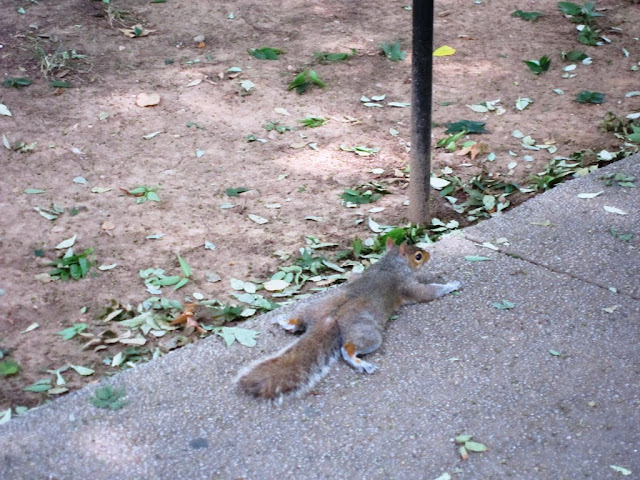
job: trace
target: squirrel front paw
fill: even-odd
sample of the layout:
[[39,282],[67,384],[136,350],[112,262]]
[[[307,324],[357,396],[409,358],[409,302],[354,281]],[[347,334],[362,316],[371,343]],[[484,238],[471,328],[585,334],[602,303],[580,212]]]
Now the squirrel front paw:
[[456,281],[452,281],[445,284],[433,284],[434,287],[436,287],[436,296],[438,297],[443,296],[457,290],[462,286],[461,282]]
[[453,281],[449,282],[445,285],[451,288],[448,293],[460,289],[460,288],[462,285],[462,283],[458,281]]

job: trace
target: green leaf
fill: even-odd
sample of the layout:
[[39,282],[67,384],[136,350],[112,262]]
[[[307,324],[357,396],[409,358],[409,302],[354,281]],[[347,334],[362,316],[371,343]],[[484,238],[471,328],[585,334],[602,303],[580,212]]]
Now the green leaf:
[[333,63],[337,62],[346,61],[358,53],[356,49],[351,49],[351,53],[337,53],[315,52],[314,57],[319,61],[323,63]]
[[580,15],[581,11],[581,10],[580,6],[574,3],[570,2],[558,2],[558,7],[561,11],[562,13],[566,15],[573,16]]
[[25,87],[31,85],[31,80],[25,77],[8,77],[2,82],[2,86],[8,88],[20,88]]
[[242,193],[249,191],[251,189],[244,187],[238,187],[234,188],[228,188],[225,190],[225,194],[230,197],[237,197]]
[[24,191],[24,193],[29,194],[41,194],[47,192],[44,190],[37,189],[31,188],[26,188]]
[[486,445],[485,445],[481,443],[472,441],[469,441],[464,444],[465,447],[468,451],[477,453],[486,451],[487,449]]
[[87,367],[75,365],[69,365],[72,369],[76,371],[79,375],[86,376],[88,376],[93,374],[96,372],[92,369]]
[[464,257],[465,259],[466,260],[470,262],[476,262],[487,261],[491,260],[490,258],[481,256],[471,255],[469,255]]
[[252,330],[236,327],[215,327],[213,330],[214,333],[222,337],[227,347],[231,346],[236,340],[243,345],[248,347],[252,347],[256,345],[256,339],[255,339],[260,332]]
[[578,41],[583,44],[591,46],[598,46],[598,34],[592,29],[589,26],[585,25],[578,35]]
[[495,302],[491,305],[498,309],[503,310],[513,309],[515,306],[515,304],[506,300],[502,300],[501,302]]
[[356,190],[349,189],[345,189],[343,193],[340,197],[347,202],[358,204],[367,204],[372,203],[378,200],[382,195],[368,191],[361,193]]
[[327,121],[327,119],[323,117],[309,117],[298,120],[303,126],[311,128],[316,128],[325,125]]
[[580,92],[576,97],[575,101],[579,103],[583,103],[601,104],[605,102],[605,94],[597,92],[585,91]]
[[447,128],[445,132],[447,134],[452,134],[464,132],[469,133],[488,133],[484,127],[486,122],[481,122],[465,120],[459,120],[461,121],[446,123]]
[[186,285],[188,282],[189,281],[188,278],[181,278],[179,282],[175,284],[175,285],[173,289],[174,291],[179,289]]
[[523,61],[535,75],[539,75],[544,72],[548,71],[551,61],[548,56],[545,55],[538,60]]
[[20,368],[19,364],[14,361],[10,359],[6,359],[8,360],[0,361],[0,376],[9,376],[18,373]]
[[261,60],[278,60],[279,56],[285,52],[280,49],[266,46],[258,49],[251,49],[253,48],[248,49],[248,53],[254,57]]
[[320,78],[315,71],[316,70],[310,70],[309,73],[309,80],[314,84],[321,87],[322,88],[326,87],[326,85]]
[[576,62],[581,61],[589,57],[588,56],[587,54],[581,51],[577,50],[572,50],[570,51],[562,54],[563,58],[564,59],[571,62]]
[[395,62],[403,60],[406,58],[406,52],[401,49],[401,44],[397,41],[391,44],[384,42],[380,46],[385,56],[391,61]]
[[68,340],[74,338],[78,334],[83,331],[87,329],[87,324],[83,323],[77,323],[72,326],[58,332],[57,334],[62,336],[63,340]]
[[23,390],[32,392],[39,393],[45,392],[53,388],[50,379],[43,379],[45,380],[40,380],[29,386],[24,388]]
[[628,476],[632,474],[632,471],[623,467],[618,466],[614,465],[610,465],[610,468],[624,476]]
[[71,88],[72,86],[69,82],[58,80],[54,80],[50,82],[50,86],[56,88]]
[[192,272],[191,268],[185,260],[179,255],[178,256],[179,263],[181,269],[184,274],[185,277],[190,277]]
[[561,353],[557,351],[553,350],[549,350],[549,354],[553,356],[561,356]]
[[521,18],[522,20],[529,21],[535,21],[543,15],[541,12],[533,11],[528,12],[520,10],[515,10],[511,15],[511,16]]
[[454,438],[455,443],[459,444],[463,444],[470,441],[473,437],[472,435],[462,434],[464,435],[459,435]]
[[152,191],[148,191],[145,196],[146,196],[147,199],[155,202],[159,202],[160,200],[156,192]]

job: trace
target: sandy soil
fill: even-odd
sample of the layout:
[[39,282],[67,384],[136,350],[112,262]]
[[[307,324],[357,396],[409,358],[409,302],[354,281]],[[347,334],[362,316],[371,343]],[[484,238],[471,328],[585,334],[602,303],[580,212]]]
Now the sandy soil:
[[[410,102],[411,14],[403,1],[204,1],[153,3],[128,0],[113,0],[108,4],[90,0],[28,1],[0,0],[0,78],[29,77],[33,84],[23,88],[0,88],[0,101],[13,115],[0,117],[0,132],[10,142],[38,143],[26,153],[0,147],[0,247],[0,350],[21,366],[18,374],[0,378],[0,408],[36,405],[52,395],[24,391],[24,387],[53,374],[46,372],[72,364],[93,368],[96,374],[82,377],[70,369],[62,373],[70,390],[120,370],[104,363],[131,345],[119,343],[83,348],[83,344],[108,330],[123,333],[99,316],[112,303],[135,306],[150,296],[138,271],[154,267],[179,275],[178,253],[193,270],[189,284],[178,291],[165,289],[164,296],[181,301],[197,292],[205,298],[230,302],[230,278],[263,282],[285,262],[273,253],[280,251],[295,256],[309,234],[346,248],[354,237],[371,238],[367,216],[386,226],[406,224],[407,179],[399,174],[409,162],[410,108],[390,107],[385,102]],[[622,141],[599,127],[607,111],[622,116],[640,110],[640,96],[624,97],[640,85],[635,67],[640,60],[640,9],[629,1],[601,1],[598,24],[611,43],[596,47],[579,45],[575,25],[558,11],[555,1],[522,1],[517,8],[545,13],[536,23],[512,17],[513,2],[445,0],[436,4],[435,44],[455,47],[455,55],[434,59],[434,121],[438,124],[464,119],[485,121],[488,134],[472,136],[487,146],[475,159],[437,149],[432,166],[437,175],[445,166],[464,179],[484,171],[524,185],[554,157],[547,150],[527,151],[512,134],[515,129],[558,147],[555,155],[567,156],[582,149],[618,151]],[[87,277],[77,281],[47,281],[48,263],[65,251],[54,246],[76,234],[75,253],[93,247],[96,265],[118,265],[109,271],[93,268]],[[347,209],[338,197],[345,189],[372,181],[385,182],[391,192],[374,204]],[[300,95],[286,87],[304,69],[314,69],[327,85]],[[573,78],[563,78],[561,51],[584,50],[594,61],[589,65],[578,63]],[[140,185],[158,186],[159,202],[140,203],[124,192]],[[314,52],[348,52],[354,48],[359,53],[345,62],[324,64],[314,59]],[[399,41],[408,57],[393,63],[380,54],[380,43]],[[582,89],[606,93],[605,104],[585,105],[572,101]],[[272,46],[285,51],[277,61],[255,59],[246,49]],[[436,192],[432,203],[435,217],[462,220]],[[549,55],[551,70],[535,77],[522,62]],[[505,114],[472,112],[467,105],[500,99]],[[76,323],[88,324],[83,336],[64,341],[57,332]],[[297,120],[313,115],[330,119],[322,128],[303,128]],[[381,147],[375,156],[358,156],[339,147]],[[47,220],[33,208],[65,207],[56,220]],[[365,107],[360,98],[386,94],[383,108]],[[141,94],[159,94],[158,105],[142,107],[135,104]],[[282,133],[265,131],[265,123],[276,122],[296,129]],[[143,36],[131,38],[118,29],[141,24]],[[535,100],[524,112],[513,108],[519,96]],[[249,188],[236,198],[225,194],[226,188]],[[68,81],[72,88],[53,88],[50,80]],[[444,136],[444,126],[433,131],[434,142]],[[240,83],[248,79],[255,85],[248,93]],[[206,281],[212,271],[222,278],[217,283]],[[43,65],[57,57],[61,68]],[[249,213],[269,220],[256,224]],[[40,327],[20,334],[35,321]],[[488,152],[496,153],[496,161],[486,161]],[[26,188],[45,191],[38,194],[25,193]],[[205,249],[205,242],[215,243],[215,250]],[[369,213],[371,207],[384,207],[383,211]],[[152,351],[158,342],[143,347]],[[246,141],[249,134],[261,140]]]

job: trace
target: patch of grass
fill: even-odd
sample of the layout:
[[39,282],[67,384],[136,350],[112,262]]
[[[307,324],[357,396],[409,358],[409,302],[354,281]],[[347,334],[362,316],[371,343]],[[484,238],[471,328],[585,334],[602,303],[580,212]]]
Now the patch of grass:
[[539,75],[544,72],[548,71],[549,67],[550,67],[551,61],[548,56],[544,55],[538,60],[529,60],[524,62],[535,75]]
[[299,73],[288,86],[288,90],[292,90],[295,89],[298,94],[304,93],[313,86],[317,86],[321,88],[326,88],[326,83],[321,80],[317,73],[313,70],[306,71],[306,70]]
[[62,257],[51,263],[51,266],[57,267],[49,272],[49,276],[63,280],[67,280],[71,279],[76,280],[86,277],[94,262],[88,257],[94,253],[94,249],[90,247],[78,254],[74,254],[72,248],[69,248],[65,254]]
[[278,60],[280,55],[286,53],[282,50],[277,48],[269,47],[265,46],[257,49],[255,48],[249,48],[248,53],[252,56],[260,60]]
[[353,48],[350,53],[338,53],[318,52],[314,52],[314,56],[319,62],[327,64],[330,63],[334,63],[346,61],[348,60],[357,54],[357,49]]
[[558,2],[558,7],[563,14],[571,17],[571,19],[574,23],[578,23],[587,25],[591,25],[596,17],[601,17],[603,15],[595,11],[595,2],[586,2],[582,5],[571,2]]
[[36,39],[31,48],[34,55],[39,63],[42,74],[48,78],[63,70],[70,70],[81,71],[80,66],[82,62],[87,63],[88,56],[79,53],[73,49],[67,49],[63,44],[59,44],[55,51],[51,53],[48,53]]
[[519,18],[526,21],[531,21],[531,22],[535,21],[541,17],[544,16],[543,13],[535,11],[530,11],[530,12],[519,10],[515,10],[511,15],[511,16]]
[[376,201],[381,198],[381,194],[375,193],[369,189],[355,189],[345,189],[343,193],[339,197],[345,201],[345,202],[353,204],[367,204],[372,203]]
[[266,131],[270,131],[274,130],[279,133],[282,134],[287,131],[291,131],[295,130],[295,127],[291,126],[282,125],[280,122],[276,121],[270,121],[265,124],[264,127]]
[[122,189],[126,194],[136,197],[136,203],[139,204],[144,203],[149,200],[156,202],[161,202],[156,192],[159,188],[159,186],[154,186],[140,185],[130,190]]
[[110,385],[106,385],[97,389],[96,390],[94,396],[90,397],[90,402],[98,408],[107,408],[113,410],[117,410],[123,407],[128,403],[124,398],[126,395],[125,389],[115,389]]
[[303,119],[297,120],[304,126],[310,128],[316,128],[322,126],[326,124],[328,120],[326,118],[322,117],[308,117]]

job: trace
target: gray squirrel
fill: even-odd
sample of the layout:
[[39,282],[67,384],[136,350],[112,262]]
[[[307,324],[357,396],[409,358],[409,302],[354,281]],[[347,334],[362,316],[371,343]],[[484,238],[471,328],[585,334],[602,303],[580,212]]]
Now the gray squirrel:
[[382,344],[382,332],[390,316],[403,304],[428,302],[458,289],[461,284],[455,281],[444,284],[425,284],[418,281],[415,274],[429,259],[429,253],[403,243],[397,248],[393,239],[388,238],[386,244],[387,252],[383,258],[337,292],[318,302],[297,309],[291,317],[279,318],[275,321],[290,332],[305,331],[299,340],[276,353],[246,367],[240,371],[237,383],[242,391],[257,398],[279,401],[288,394],[305,394],[324,376],[339,353],[346,362],[360,372],[373,373],[378,367],[358,357],[375,351]]

